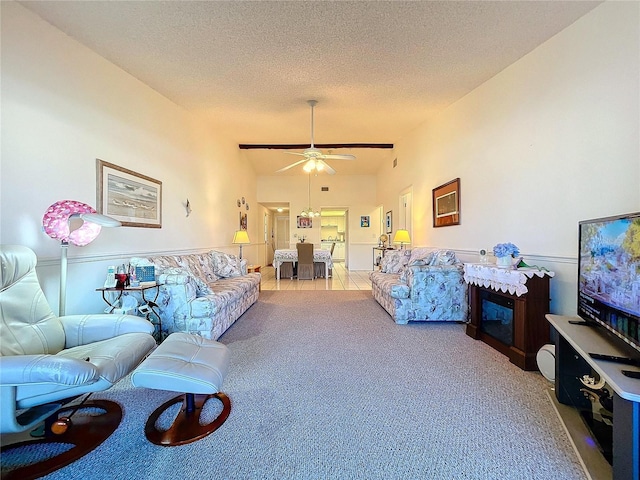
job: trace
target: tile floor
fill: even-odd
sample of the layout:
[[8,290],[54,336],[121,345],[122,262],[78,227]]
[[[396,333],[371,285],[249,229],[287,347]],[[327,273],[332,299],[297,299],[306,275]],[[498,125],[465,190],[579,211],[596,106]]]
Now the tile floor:
[[348,271],[342,262],[334,262],[332,278],[319,278],[312,280],[303,280],[284,278],[278,281],[275,277],[275,268],[271,266],[262,267],[260,271],[262,275],[261,286],[262,290],[367,290],[371,290],[371,283],[368,277],[370,271]]

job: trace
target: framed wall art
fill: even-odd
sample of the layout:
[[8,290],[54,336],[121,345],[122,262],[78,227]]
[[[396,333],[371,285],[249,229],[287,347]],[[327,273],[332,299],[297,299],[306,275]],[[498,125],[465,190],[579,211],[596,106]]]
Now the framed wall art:
[[387,235],[392,233],[392,211],[387,211],[389,212],[386,212],[385,221],[385,225]]
[[247,230],[248,222],[248,218],[246,213],[240,212],[239,215],[239,224],[240,230]]
[[361,216],[361,227],[363,227],[368,228],[370,225],[370,216]]
[[312,228],[312,218],[308,217],[297,216],[297,228]]
[[147,176],[119,166],[97,159],[97,212],[118,220],[125,226],[155,228],[162,228],[162,182]]
[[449,182],[433,189],[432,193],[433,213],[433,227],[460,225],[460,177]]

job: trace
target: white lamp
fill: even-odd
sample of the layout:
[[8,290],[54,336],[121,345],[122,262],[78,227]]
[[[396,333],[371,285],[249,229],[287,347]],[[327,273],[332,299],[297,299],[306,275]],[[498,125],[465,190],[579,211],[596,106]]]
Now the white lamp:
[[250,244],[250,242],[247,231],[245,230],[239,230],[235,232],[232,244],[238,244],[240,245],[240,249],[239,258],[242,259],[242,250],[243,244]]
[[[93,208],[86,204],[71,200],[65,200],[54,203],[48,208],[43,217],[43,229],[48,236],[61,241],[60,287],[59,298],[59,316],[65,315],[66,307],[67,256],[69,242],[77,246],[85,246],[98,236],[102,227],[119,227],[122,223],[112,218],[98,213]],[[79,218],[83,220],[83,224],[77,229],[70,231],[70,221],[74,218]]]
[[394,243],[400,243],[401,245],[400,250],[404,249],[404,245],[405,243],[409,243],[411,242],[410,238],[409,233],[407,230],[403,230],[401,229],[396,231],[394,238]]

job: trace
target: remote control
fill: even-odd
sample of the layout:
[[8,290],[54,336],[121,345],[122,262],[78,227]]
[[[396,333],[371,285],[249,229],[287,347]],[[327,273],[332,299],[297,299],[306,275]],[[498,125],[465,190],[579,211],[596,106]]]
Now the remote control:
[[640,379],[640,371],[634,371],[626,370],[622,370],[622,374],[628,377],[633,378]]
[[610,361],[615,363],[619,363],[623,364],[636,366],[640,367],[640,360],[632,358],[612,355],[608,355],[595,353],[589,353],[589,356],[594,359],[599,360]]

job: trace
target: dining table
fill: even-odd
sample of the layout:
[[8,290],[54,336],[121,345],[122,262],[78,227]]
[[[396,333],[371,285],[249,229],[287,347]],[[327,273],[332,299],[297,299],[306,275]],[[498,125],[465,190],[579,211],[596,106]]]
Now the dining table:
[[[291,262],[295,265],[298,260],[298,254],[297,249],[275,249],[274,256],[273,265],[276,269],[276,279],[280,280],[280,266],[285,262]],[[319,248],[314,248],[314,263],[319,262],[325,264],[325,274],[327,278],[331,276],[331,270],[333,267],[331,252],[327,250],[323,250]]]

